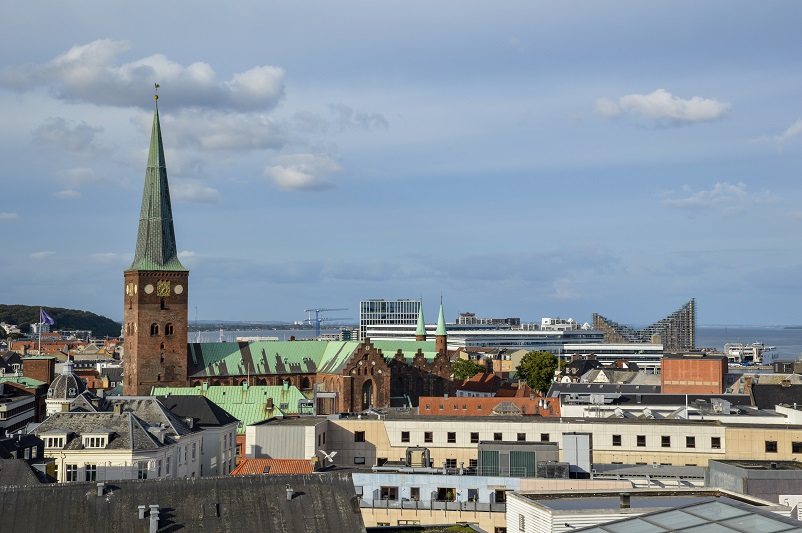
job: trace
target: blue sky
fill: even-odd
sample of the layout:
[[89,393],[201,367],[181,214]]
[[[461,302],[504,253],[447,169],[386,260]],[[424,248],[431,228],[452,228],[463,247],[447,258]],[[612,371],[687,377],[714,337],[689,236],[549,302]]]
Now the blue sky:
[[475,1],[135,2],[65,1],[56,3],[8,0],[0,17],[0,243],[0,302],[78,308],[122,319],[123,271],[133,258],[156,81],[179,250],[190,274],[190,305],[202,320],[301,320],[308,307],[345,307],[356,318],[359,299],[423,298],[427,320],[434,321],[441,293],[449,322],[460,312],[537,321],[544,316],[590,321],[593,311],[623,323],[649,324],[696,297],[699,324],[800,324],[802,183],[802,39],[800,2],[481,2]]

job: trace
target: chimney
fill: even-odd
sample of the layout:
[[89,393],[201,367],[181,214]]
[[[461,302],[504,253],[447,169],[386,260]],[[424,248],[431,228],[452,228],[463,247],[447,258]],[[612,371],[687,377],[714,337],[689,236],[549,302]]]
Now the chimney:
[[104,492],[104,488],[105,486],[104,482],[98,482],[97,485],[97,496],[99,497],[103,496]]
[[113,413],[117,415],[121,415],[122,413],[122,403],[120,402],[114,402],[113,405]]
[[630,508],[630,493],[620,493],[620,508],[622,509],[626,509]]
[[70,410],[70,403],[64,403],[60,405],[61,409],[61,412],[69,412]]
[[138,518],[140,519],[144,519],[145,517],[146,506],[144,505],[138,505]]
[[150,504],[150,514],[149,533],[157,533],[159,525],[159,505]]
[[292,488],[288,485],[286,485],[286,497],[287,501],[288,501],[292,500],[294,492]]

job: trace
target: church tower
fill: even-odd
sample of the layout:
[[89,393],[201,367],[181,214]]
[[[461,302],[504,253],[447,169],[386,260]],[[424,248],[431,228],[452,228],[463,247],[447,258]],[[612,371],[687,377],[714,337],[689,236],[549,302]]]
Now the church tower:
[[416,341],[426,341],[426,335],[425,323],[423,313],[422,303],[419,308],[415,338]]
[[435,349],[438,354],[448,354],[447,343],[447,335],[446,326],[443,307],[442,296],[441,299],[437,326],[435,334]]
[[159,121],[158,106],[156,102],[154,115],[135,254],[133,263],[124,273],[124,395],[149,395],[153,386],[185,386],[187,382],[188,300],[188,271],[178,260],[165,161]]

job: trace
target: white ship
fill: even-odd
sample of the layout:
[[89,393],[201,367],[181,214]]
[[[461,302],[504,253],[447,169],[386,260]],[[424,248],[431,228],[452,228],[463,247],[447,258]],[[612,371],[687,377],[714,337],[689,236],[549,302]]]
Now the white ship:
[[730,363],[749,365],[753,364],[758,365],[762,363],[764,352],[769,351],[774,349],[774,347],[767,347],[762,343],[754,342],[750,344],[734,343],[729,343],[725,344],[724,349]]

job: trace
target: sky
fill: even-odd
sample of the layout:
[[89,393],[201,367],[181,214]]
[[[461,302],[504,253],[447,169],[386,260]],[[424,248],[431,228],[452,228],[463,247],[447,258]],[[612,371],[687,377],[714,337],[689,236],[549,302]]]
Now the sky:
[[435,322],[441,296],[449,323],[461,312],[539,322],[542,316],[589,322],[594,311],[620,323],[651,324],[696,297],[698,324],[801,324],[802,262],[802,61],[802,3],[795,1],[504,1],[204,1],[138,2],[6,0],[0,16],[0,303],[81,309],[122,320],[124,291],[123,272],[133,259],[154,104],[154,83],[159,83],[159,108],[180,258],[190,272],[190,317],[201,320],[290,321],[305,319],[307,308],[348,308],[331,315],[357,318],[360,299],[422,299],[427,322]]

